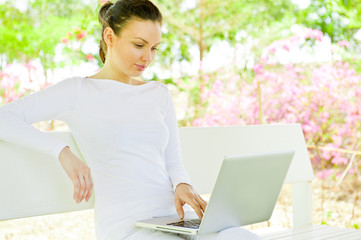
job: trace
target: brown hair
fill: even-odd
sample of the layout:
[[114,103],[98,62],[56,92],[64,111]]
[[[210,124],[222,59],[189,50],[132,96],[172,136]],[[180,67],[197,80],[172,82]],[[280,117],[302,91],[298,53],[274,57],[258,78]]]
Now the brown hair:
[[99,46],[99,55],[103,63],[105,62],[106,54],[107,50],[107,46],[104,40],[104,36],[103,35],[105,28],[110,27],[114,31],[115,35],[119,36],[122,30],[129,21],[135,18],[138,18],[142,20],[150,20],[154,22],[162,23],[162,15],[159,10],[151,1],[147,0],[119,0],[114,3],[108,1],[102,5],[99,11],[98,16],[99,21],[102,26],[101,33],[101,38]]

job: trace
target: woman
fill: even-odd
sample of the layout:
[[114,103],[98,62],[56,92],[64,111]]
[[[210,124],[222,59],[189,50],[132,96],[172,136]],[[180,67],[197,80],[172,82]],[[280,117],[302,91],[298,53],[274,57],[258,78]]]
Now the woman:
[[[191,206],[201,219],[207,204],[193,188],[181,161],[177,122],[171,95],[166,85],[153,81],[147,83],[133,78],[140,76],[154,59],[161,37],[162,16],[157,7],[147,0],[120,0],[115,3],[107,2],[103,4],[99,12],[99,20],[102,26],[102,36],[99,53],[104,66],[97,74],[87,77],[75,77],[64,80],[52,86],[6,105],[0,108],[0,139],[30,147],[51,154],[58,159],[74,185],[74,199],[78,203],[91,197],[94,178],[95,202],[95,220],[97,239],[115,240],[126,239],[182,239],[187,237],[155,231],[135,229],[134,224],[136,220],[178,213],[179,217],[183,218],[183,207],[185,203]],[[88,166],[75,156],[66,144],[34,129],[31,124],[38,121],[56,119],[65,121],[71,130],[82,153],[87,162]],[[234,240],[247,235],[246,239],[257,239],[254,235],[239,228],[233,228],[205,238],[208,239],[232,236]]]

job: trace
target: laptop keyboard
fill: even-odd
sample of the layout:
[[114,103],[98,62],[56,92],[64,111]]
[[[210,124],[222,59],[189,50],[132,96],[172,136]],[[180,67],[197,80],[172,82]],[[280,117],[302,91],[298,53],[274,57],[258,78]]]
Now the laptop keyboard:
[[174,226],[190,228],[194,229],[198,229],[200,225],[201,221],[200,219],[194,219],[190,220],[184,220],[186,221],[182,220],[177,222],[172,223],[168,223],[167,225],[171,225]]

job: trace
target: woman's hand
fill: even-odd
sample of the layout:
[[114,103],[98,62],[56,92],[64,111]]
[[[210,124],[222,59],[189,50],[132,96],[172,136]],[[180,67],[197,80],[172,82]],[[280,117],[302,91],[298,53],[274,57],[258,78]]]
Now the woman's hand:
[[175,204],[177,212],[180,218],[183,219],[184,217],[184,212],[183,208],[184,204],[188,204],[189,205],[193,208],[201,220],[203,218],[203,214],[206,208],[207,204],[207,202],[201,198],[201,197],[194,189],[191,185],[185,183],[181,183],[177,185],[175,192]]
[[62,166],[69,177],[72,181],[74,186],[74,192],[73,197],[76,203],[80,203],[84,198],[88,203],[88,201],[92,194],[93,183],[92,178],[90,172],[90,168],[71,151],[69,147],[65,147],[59,154],[59,160]]

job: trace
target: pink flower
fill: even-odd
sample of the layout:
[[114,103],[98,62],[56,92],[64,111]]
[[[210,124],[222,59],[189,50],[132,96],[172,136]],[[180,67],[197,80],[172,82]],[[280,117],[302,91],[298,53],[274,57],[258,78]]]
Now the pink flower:
[[203,126],[203,120],[199,118],[195,119],[194,119],[192,123],[192,126]]
[[267,50],[271,53],[275,53],[276,51],[276,47],[274,46],[271,47]]
[[294,67],[294,64],[292,63],[288,63],[284,65],[286,66],[285,67],[290,70]]
[[293,43],[297,43],[300,39],[300,36],[295,34],[293,35],[289,38],[289,41]]
[[345,40],[343,40],[336,43],[341,47],[343,47],[348,48],[350,46],[349,42]]
[[70,37],[73,35],[72,32],[68,32],[67,35]]
[[340,164],[346,165],[348,163],[348,159],[344,157],[340,156],[337,156],[333,158],[331,162],[336,165],[342,165]]
[[322,153],[322,158],[326,160],[330,160],[332,156],[330,155],[332,155],[330,151],[327,150],[323,150]]
[[290,48],[287,44],[283,44],[282,47],[284,49],[289,52],[290,52]]
[[326,123],[328,120],[330,116],[329,112],[325,111],[323,112],[322,112],[320,117],[322,117],[320,119],[322,123]]
[[341,136],[337,135],[332,135],[332,139],[334,144],[332,145],[336,148],[339,148],[341,145],[343,140]]
[[13,89],[15,85],[15,80],[14,82],[13,78],[4,78],[4,80],[3,78],[1,82],[0,80],[0,87],[4,89]]
[[333,174],[333,169],[328,169],[321,171],[316,174],[316,178],[317,177],[321,179],[324,179],[328,177]]
[[259,73],[263,70],[263,65],[258,63],[254,65],[253,70],[256,74]]
[[267,63],[269,59],[269,57],[267,56],[263,57],[261,57],[260,60],[261,62],[267,64]]
[[79,32],[76,36],[76,38],[79,40],[83,39],[86,35],[86,31],[85,30],[81,30],[80,33]]
[[319,131],[320,127],[321,126],[317,125],[312,121],[308,122],[310,123],[304,125],[305,128],[303,128],[304,130],[307,129],[306,133],[307,132],[312,133],[317,133]]
[[92,54],[88,54],[86,57],[87,60],[89,61],[93,61],[95,59],[93,55]]
[[316,40],[320,41],[320,42],[322,41],[324,36],[322,31],[315,29],[308,29],[308,31],[306,33],[304,37],[305,39],[314,38]]
[[61,42],[65,44],[68,44],[69,43],[69,39],[65,37],[66,38],[62,38]]
[[100,5],[101,5],[107,2],[109,0],[100,0]]

